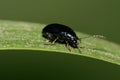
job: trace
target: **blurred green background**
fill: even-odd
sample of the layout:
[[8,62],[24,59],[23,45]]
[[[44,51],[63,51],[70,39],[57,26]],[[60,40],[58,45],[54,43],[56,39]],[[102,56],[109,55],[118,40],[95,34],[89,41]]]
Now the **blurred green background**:
[[64,53],[64,54],[61,53],[57,54],[54,52],[47,52],[41,51],[41,54],[40,51],[24,50],[9,50],[3,51],[5,50],[1,51],[0,52],[0,80],[119,80],[120,78],[120,67],[114,64],[89,58],[81,56],[72,55],[68,54],[70,55]]
[[[119,38],[120,30],[119,32],[120,26],[120,9],[119,0],[0,0],[0,19],[5,20],[12,20],[34,22],[47,24],[52,23],[58,22],[59,23],[65,24],[72,27],[76,30],[84,33],[91,34],[100,34],[106,36],[108,40],[112,41],[116,43],[120,44],[120,36]],[[104,80],[102,79],[111,80],[116,80],[120,79],[120,67],[116,65],[101,61],[89,58],[86,57],[63,54],[57,54],[52,52],[34,51],[17,51],[13,50],[9,51],[5,50],[7,51],[0,51],[0,76],[1,80],[19,80],[29,80],[27,79],[35,80],[40,79],[45,80],[43,79],[60,80],[74,80],[81,79],[85,80],[89,79],[94,80]]]
[[119,32],[120,26],[120,5],[119,6],[120,1],[118,0],[0,0],[0,19],[12,20],[25,21],[35,22],[48,24],[49,23],[54,23],[56,22],[65,24],[75,28],[75,30],[77,30],[84,33],[91,34],[100,34],[106,36],[108,40],[115,42],[119,44],[120,44],[120,36],[119,38],[120,30]]

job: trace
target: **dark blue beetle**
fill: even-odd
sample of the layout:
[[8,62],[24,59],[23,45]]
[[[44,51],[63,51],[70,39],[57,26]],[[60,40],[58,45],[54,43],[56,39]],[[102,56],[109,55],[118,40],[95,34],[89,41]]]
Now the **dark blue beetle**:
[[54,23],[55,24],[51,24],[47,25],[44,29],[43,27],[42,34],[42,36],[48,39],[51,43],[52,44],[54,44],[56,42],[65,44],[68,49],[70,50],[69,46],[73,47],[74,48],[78,48],[79,50],[78,45],[78,41],[79,39],[76,35],[76,34],[72,29],[65,25]]

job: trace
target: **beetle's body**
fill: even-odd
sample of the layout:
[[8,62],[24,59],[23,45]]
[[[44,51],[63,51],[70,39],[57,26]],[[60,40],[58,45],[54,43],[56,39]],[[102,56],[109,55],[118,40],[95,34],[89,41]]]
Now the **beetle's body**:
[[61,43],[68,45],[69,45],[74,48],[78,48],[77,44],[78,46],[77,40],[78,42],[78,36],[77,38],[76,34],[72,29],[65,25],[54,23],[56,24],[50,24],[45,27],[42,32],[43,37],[47,38],[50,42],[54,42],[53,41]]
[[55,24],[51,24],[47,25],[44,29],[43,27],[42,34],[42,36],[48,39],[50,43],[51,42],[53,45],[56,41],[57,42],[65,44],[69,51],[70,51],[72,50],[68,47],[70,46],[74,48],[76,48],[80,51],[78,52],[81,52],[79,48],[85,48],[83,47],[78,47],[78,39],[81,43],[81,39],[90,38],[90,37],[99,38],[103,38],[103,39],[106,37],[99,35],[94,35],[81,38],[78,38],[76,34],[72,29],[65,25],[54,23]]

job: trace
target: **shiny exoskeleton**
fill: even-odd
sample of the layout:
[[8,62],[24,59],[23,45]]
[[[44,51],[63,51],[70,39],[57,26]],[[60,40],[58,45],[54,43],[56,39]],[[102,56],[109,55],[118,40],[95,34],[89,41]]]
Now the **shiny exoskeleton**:
[[69,46],[73,47],[74,48],[78,48],[78,42],[79,38],[77,37],[75,32],[69,27],[65,25],[54,23],[52,24],[50,24],[44,27],[42,31],[42,36],[48,39],[51,43],[55,43],[56,42],[65,44],[68,49],[70,50]]

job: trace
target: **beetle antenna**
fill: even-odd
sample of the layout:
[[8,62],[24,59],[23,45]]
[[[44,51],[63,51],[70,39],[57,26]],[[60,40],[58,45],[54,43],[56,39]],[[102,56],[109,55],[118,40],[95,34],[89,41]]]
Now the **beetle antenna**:
[[94,37],[92,38],[96,38],[105,39],[105,36],[99,35],[90,35],[82,38],[80,38],[79,37],[80,43],[82,39],[90,38]]

